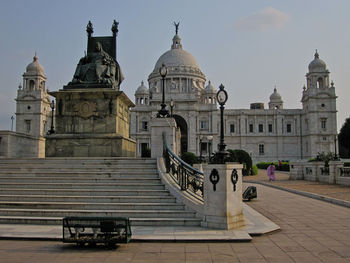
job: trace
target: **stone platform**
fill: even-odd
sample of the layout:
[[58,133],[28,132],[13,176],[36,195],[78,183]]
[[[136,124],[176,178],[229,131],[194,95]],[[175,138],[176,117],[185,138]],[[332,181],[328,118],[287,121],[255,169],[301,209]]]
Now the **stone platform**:
[[[252,236],[260,235],[272,232],[280,229],[279,226],[250,207],[244,203],[243,210],[246,222],[246,226],[232,230],[221,230],[208,228],[204,228],[197,226],[132,226],[132,241],[166,241],[170,242],[179,241],[227,241],[248,242],[252,240]],[[62,225],[34,225],[12,224],[0,224],[0,239],[38,240],[62,240]]]

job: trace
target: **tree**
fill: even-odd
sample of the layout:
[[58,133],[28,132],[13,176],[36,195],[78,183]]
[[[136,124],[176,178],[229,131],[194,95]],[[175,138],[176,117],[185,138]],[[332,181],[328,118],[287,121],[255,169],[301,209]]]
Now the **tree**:
[[349,158],[350,156],[350,118],[347,118],[344,123],[342,127],[338,136],[339,144],[339,152],[341,157],[344,158]]
[[234,150],[230,149],[226,150],[230,153],[230,162],[238,162],[242,164],[243,164],[242,174],[245,176],[251,174],[252,164],[252,160],[250,156],[246,151],[239,149]]
[[182,160],[190,165],[192,165],[196,163],[198,163],[198,158],[194,153],[190,152],[184,152],[181,156],[181,158]]

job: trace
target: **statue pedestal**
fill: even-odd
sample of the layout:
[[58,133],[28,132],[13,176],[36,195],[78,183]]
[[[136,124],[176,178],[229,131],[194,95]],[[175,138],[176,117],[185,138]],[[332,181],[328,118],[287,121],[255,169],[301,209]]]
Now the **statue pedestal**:
[[124,92],[108,88],[100,88],[70,89],[66,88],[57,92],[49,93],[56,98],[55,123],[55,133],[46,136],[46,157],[135,157],[135,141],[129,137],[129,128],[130,124],[129,109],[133,104]]
[[[230,163],[226,163],[224,164],[203,164],[204,180],[204,206],[205,222],[202,223],[203,226],[208,227],[222,229],[233,229],[244,225],[244,217],[242,211],[242,164]],[[219,180],[216,184],[215,189],[213,184],[210,180],[210,176],[214,168],[217,171],[219,176]],[[236,170],[238,174],[235,191],[234,186],[231,180],[231,176],[234,169]]]
[[176,122],[174,118],[155,118],[150,121],[151,137],[151,157],[153,158],[162,157],[163,155],[163,137],[162,135],[164,131],[166,134],[166,138],[168,145],[173,151],[173,152],[177,154],[176,133],[177,129],[176,126]]

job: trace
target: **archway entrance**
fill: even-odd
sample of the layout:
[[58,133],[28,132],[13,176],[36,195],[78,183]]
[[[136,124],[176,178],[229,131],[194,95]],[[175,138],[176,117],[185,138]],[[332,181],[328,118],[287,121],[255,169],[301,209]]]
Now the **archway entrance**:
[[184,118],[178,115],[173,115],[174,120],[175,119],[177,126],[178,127],[180,128],[181,136],[181,148],[180,150],[181,154],[185,152],[187,152],[188,146],[188,130],[187,123]]

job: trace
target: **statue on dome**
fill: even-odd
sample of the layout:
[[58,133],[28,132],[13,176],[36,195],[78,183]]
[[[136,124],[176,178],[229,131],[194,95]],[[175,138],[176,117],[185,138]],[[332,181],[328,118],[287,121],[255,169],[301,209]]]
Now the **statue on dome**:
[[119,65],[116,60],[103,50],[101,42],[96,42],[94,51],[87,55],[81,58],[77,66],[73,79],[69,84],[71,85],[78,84],[111,84],[116,87],[120,85],[124,78]]
[[174,24],[176,32],[176,36],[178,34],[178,30],[180,22],[176,23],[175,21]]

